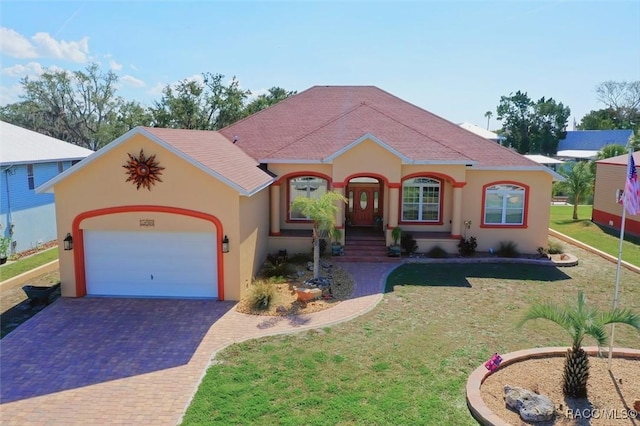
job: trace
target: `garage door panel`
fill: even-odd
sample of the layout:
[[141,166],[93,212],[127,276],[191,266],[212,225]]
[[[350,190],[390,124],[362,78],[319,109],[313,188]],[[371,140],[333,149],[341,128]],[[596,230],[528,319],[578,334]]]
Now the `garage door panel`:
[[89,295],[157,297],[186,297],[213,298],[217,297],[216,233],[127,232],[109,231],[85,231],[84,236],[87,291]]

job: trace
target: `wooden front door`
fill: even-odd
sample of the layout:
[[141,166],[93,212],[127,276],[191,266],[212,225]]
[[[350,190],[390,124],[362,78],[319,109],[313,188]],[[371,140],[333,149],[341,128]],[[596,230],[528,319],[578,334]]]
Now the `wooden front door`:
[[351,221],[353,226],[375,226],[375,216],[379,215],[380,201],[380,193],[378,184],[354,184],[349,187],[349,196],[352,197],[352,204]]

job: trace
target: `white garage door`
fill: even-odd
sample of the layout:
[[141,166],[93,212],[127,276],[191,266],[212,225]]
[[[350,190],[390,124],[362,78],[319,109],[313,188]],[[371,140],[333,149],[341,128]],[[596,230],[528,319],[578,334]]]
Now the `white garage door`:
[[97,296],[170,297],[217,298],[217,246],[215,233],[138,232],[96,231],[84,231],[85,263],[87,294]]

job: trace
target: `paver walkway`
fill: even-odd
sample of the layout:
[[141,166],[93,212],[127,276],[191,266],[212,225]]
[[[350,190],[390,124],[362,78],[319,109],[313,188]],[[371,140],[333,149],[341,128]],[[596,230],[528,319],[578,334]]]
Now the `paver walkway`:
[[179,422],[215,353],[231,344],[253,338],[328,326],[352,319],[374,308],[381,299],[386,277],[398,264],[347,263],[339,265],[352,275],[356,283],[353,297],[328,310],[294,317],[261,317],[242,314],[235,311],[233,302],[88,298],[59,300],[1,340],[0,357],[0,384],[1,388],[0,423],[4,425],[143,424],[148,425],[173,425]]

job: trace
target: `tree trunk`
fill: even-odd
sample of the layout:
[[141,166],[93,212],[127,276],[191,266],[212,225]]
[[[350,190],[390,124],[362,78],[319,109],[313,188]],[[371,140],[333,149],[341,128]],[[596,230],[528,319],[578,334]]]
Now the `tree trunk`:
[[578,208],[577,199],[574,198],[573,215],[573,220],[578,220]]
[[313,235],[314,240],[313,259],[313,278],[315,279],[319,278],[320,274],[320,240],[318,231],[314,226]]

